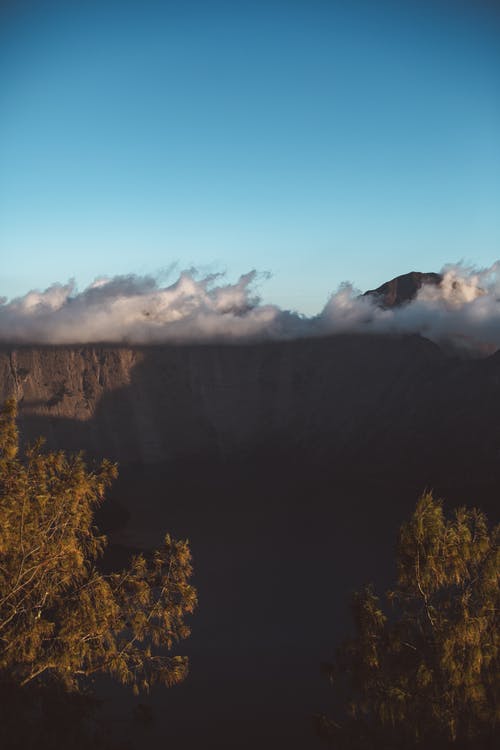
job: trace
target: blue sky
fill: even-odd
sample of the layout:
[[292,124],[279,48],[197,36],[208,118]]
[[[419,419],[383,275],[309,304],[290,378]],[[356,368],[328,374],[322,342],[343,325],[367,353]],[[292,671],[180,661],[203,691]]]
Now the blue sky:
[[0,9],[0,294],[10,297],[74,276],[80,288],[100,276],[196,266],[203,271],[226,270],[231,279],[253,268],[273,274],[260,288],[264,299],[310,314],[318,310],[341,281],[348,279],[364,290],[408,270],[439,270],[444,263],[463,260],[485,266],[500,257],[500,14],[499,4],[477,1],[331,2],[317,0],[278,2],[155,2],[151,1],[7,2]]

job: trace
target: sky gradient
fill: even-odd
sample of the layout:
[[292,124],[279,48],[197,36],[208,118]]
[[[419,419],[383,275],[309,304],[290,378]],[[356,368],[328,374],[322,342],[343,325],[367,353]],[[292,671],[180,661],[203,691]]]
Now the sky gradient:
[[364,290],[408,270],[440,270],[444,263],[461,260],[488,267],[500,254],[500,8],[494,2],[296,2],[113,2],[45,2],[2,2],[0,15],[0,295],[11,297],[73,277],[81,289],[98,276],[198,267],[204,272],[227,270],[230,280],[253,268],[272,273],[260,290],[265,300],[309,314],[317,312],[341,281],[348,279]]

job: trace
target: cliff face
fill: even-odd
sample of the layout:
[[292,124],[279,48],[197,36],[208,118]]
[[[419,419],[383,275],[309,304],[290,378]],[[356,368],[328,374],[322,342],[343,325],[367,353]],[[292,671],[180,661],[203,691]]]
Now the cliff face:
[[345,336],[253,345],[224,345],[143,347],[29,347],[0,351],[0,399],[15,394],[19,402],[21,428],[29,440],[43,433],[51,446],[109,456],[120,461],[149,463],[179,459],[245,456],[252,452],[300,456],[306,459],[345,467],[356,464],[369,471],[431,471],[443,466],[460,471],[496,471],[499,443],[498,433],[500,364],[495,357],[474,363],[448,358],[434,345],[421,337]]

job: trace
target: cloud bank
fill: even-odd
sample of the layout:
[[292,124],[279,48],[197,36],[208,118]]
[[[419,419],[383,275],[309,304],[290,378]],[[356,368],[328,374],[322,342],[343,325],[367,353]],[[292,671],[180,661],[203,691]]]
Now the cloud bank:
[[442,271],[441,285],[424,285],[413,300],[398,307],[382,308],[374,296],[362,296],[351,284],[345,283],[332,295],[319,315],[307,317],[271,304],[263,304],[255,289],[263,277],[254,271],[242,275],[236,283],[227,283],[222,273],[202,276],[193,270],[182,272],[175,282],[165,287],[151,276],[121,276],[99,279],[82,291],[78,291],[74,283],[54,284],[44,291],[32,291],[17,299],[0,301],[0,342],[6,344],[59,344],[118,343],[141,344],[221,341],[232,342],[284,339],[340,333],[409,333],[420,334],[438,343],[450,342],[480,353],[491,352],[500,347],[500,261],[489,268],[480,270],[459,265],[448,265]]

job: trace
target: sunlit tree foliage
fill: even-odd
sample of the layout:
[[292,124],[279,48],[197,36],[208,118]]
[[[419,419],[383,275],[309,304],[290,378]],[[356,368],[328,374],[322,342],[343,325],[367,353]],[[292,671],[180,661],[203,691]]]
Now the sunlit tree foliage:
[[192,573],[190,552],[186,542],[174,540],[167,535],[162,547],[147,559],[142,555],[135,556],[128,569],[104,576],[97,564],[107,542],[95,526],[94,515],[117,471],[114,465],[105,460],[95,471],[88,468],[81,455],[69,456],[62,452],[44,451],[41,441],[21,452],[16,424],[16,403],[8,401],[0,415],[0,677],[23,687],[41,681],[60,684],[70,690],[77,690],[88,676],[105,673],[136,689],[147,689],[156,683],[171,685],[182,680],[187,672],[187,658],[170,654],[171,648],[190,633],[184,618],[196,607],[196,593],[189,581]]
[[499,620],[498,545],[500,526],[489,531],[485,516],[480,511],[459,508],[450,519],[445,516],[441,502],[427,492],[419,500],[412,518],[401,528],[397,553],[397,580],[395,588],[388,594],[385,608],[369,586],[353,597],[355,636],[341,647],[333,664],[325,665],[325,671],[332,681],[347,690],[350,699],[344,719],[333,720],[324,716],[318,718],[319,733],[336,748],[459,748],[492,747],[499,738],[500,706]]

